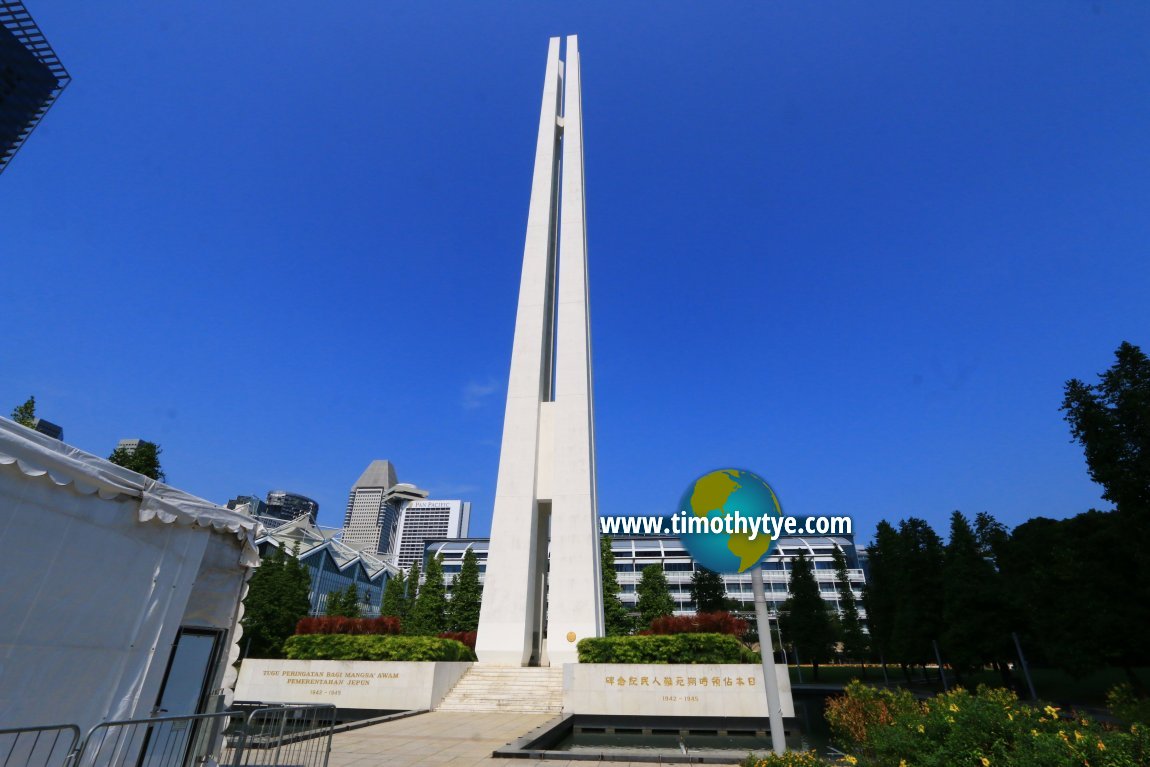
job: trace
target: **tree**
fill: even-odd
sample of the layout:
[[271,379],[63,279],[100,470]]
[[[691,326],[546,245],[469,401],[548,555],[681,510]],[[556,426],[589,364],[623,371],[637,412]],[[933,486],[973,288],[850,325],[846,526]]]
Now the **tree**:
[[895,571],[898,575],[897,600],[892,631],[892,653],[907,671],[907,665],[925,665],[934,655],[932,642],[938,639],[942,631],[943,555],[943,541],[924,520],[912,517],[899,523],[897,546],[895,550]]
[[884,666],[888,660],[896,660],[891,653],[893,642],[893,632],[899,597],[898,592],[900,580],[897,561],[898,533],[885,519],[877,524],[875,538],[868,547],[870,570],[863,594],[864,605],[866,609],[872,650],[878,654]]
[[644,626],[649,626],[651,622],[657,618],[673,614],[675,605],[669,591],[669,586],[662,568],[661,564],[652,564],[644,568],[637,588],[638,598],[638,609],[641,620]]
[[[1090,386],[1075,378],[1066,383],[1062,408],[1074,439],[1083,447],[1090,476],[1104,488],[1103,497],[1115,504],[1117,518],[1079,516],[1069,521],[1076,532],[1098,548],[1084,547],[1079,553],[1088,572],[1083,576],[1096,586],[1118,588],[1118,592],[1103,595],[1104,601],[1114,601],[1119,610],[1113,617],[1127,627],[1104,645],[1114,661],[1123,666],[1136,689],[1144,687],[1134,675],[1132,666],[1143,664],[1149,655],[1129,627],[1150,625],[1150,560],[1145,543],[1150,533],[1150,360],[1139,347],[1124,341],[1116,350],[1114,364],[1099,376],[1099,383]],[[1091,604],[1096,612],[1104,609],[1102,604]]]
[[479,575],[478,559],[473,549],[469,547],[465,552],[459,574],[453,578],[452,596],[448,606],[449,630],[459,632],[473,632],[477,630],[481,606],[482,592]]
[[159,481],[166,481],[166,476],[161,467],[159,457],[162,452],[162,448],[158,444],[141,439],[135,448],[117,447],[107,459],[113,463]]
[[35,428],[35,423],[36,419],[35,412],[35,400],[34,396],[30,396],[23,404],[18,406],[12,411],[11,418],[16,423],[29,428]]
[[423,583],[411,609],[406,633],[417,635],[429,635],[434,636],[446,630],[447,601],[442,568],[442,555],[429,558]]
[[1150,360],[1138,347],[1124,341],[1115,352],[1116,362],[1100,376],[1099,384],[1089,385],[1077,379],[1067,380],[1062,408],[1074,439],[1083,446],[1091,479],[1104,487],[1103,497],[1114,503],[1121,512],[1145,518],[1150,512]]
[[785,641],[789,641],[797,647],[801,660],[812,663],[813,677],[817,682],[819,664],[830,656],[834,633],[830,615],[815,578],[813,564],[801,550],[799,556],[791,562],[789,589],[790,595],[780,609],[779,624]]
[[696,613],[706,613],[722,611],[727,607],[726,590],[721,575],[705,568],[699,567],[692,575],[690,586],[690,594],[696,606]]
[[[939,638],[948,661],[959,673],[1010,658],[1010,616],[999,575],[991,561],[986,555],[978,534],[963,514],[956,510],[952,515],[949,541],[944,550],[942,632]],[[987,536],[997,522],[980,514],[978,526]]]
[[842,549],[836,546],[832,553],[839,593],[840,614],[838,620],[839,640],[842,644],[844,655],[849,659],[861,661],[866,659],[869,653],[867,636],[863,628],[856,601],[850,582],[846,559]]
[[245,613],[242,622],[247,657],[270,658],[283,658],[283,642],[294,633],[299,619],[307,616],[310,609],[310,572],[298,559],[298,543],[292,555],[269,543],[269,551],[251,577],[247,595],[244,600]]
[[353,582],[344,590],[333,591],[328,594],[325,613],[329,616],[356,617],[361,617],[360,600],[357,585]]
[[634,629],[634,621],[619,597],[621,589],[618,583],[611,538],[607,536],[600,536],[601,553],[601,577],[605,627],[606,636],[628,636]]
[[407,595],[407,583],[402,571],[388,579],[384,589],[380,612],[381,616],[393,616],[402,620],[406,618],[408,610]]

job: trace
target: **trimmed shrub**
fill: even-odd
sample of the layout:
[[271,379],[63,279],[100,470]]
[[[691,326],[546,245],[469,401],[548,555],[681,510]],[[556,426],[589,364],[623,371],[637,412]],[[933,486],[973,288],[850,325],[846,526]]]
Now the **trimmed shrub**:
[[338,616],[304,617],[297,624],[295,633],[299,635],[322,634],[385,635],[395,635],[402,633],[402,626],[399,618],[392,616],[387,616],[375,618],[357,618]]
[[705,633],[728,634],[740,639],[747,633],[748,625],[746,621],[723,611],[692,615],[676,616],[663,616],[652,621],[648,630],[640,633],[640,635],[666,635],[688,633]]
[[733,636],[726,634],[685,633],[670,635],[645,635],[621,637],[586,638],[577,644],[579,663],[705,664],[710,663],[760,663],[760,657],[746,648]]
[[438,636],[439,638],[450,639],[460,642],[472,650],[474,650],[476,641],[477,631],[450,631],[441,633]]
[[360,660],[383,661],[476,661],[474,651],[456,640],[419,636],[391,636],[335,634],[292,635],[285,643],[285,651],[288,659],[299,660]]

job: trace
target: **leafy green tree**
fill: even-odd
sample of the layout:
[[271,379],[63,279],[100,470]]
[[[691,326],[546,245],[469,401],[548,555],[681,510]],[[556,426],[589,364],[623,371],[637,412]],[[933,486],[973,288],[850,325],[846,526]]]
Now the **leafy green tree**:
[[1103,497],[1114,503],[1120,511],[1145,518],[1150,512],[1150,360],[1138,347],[1124,341],[1115,352],[1116,362],[1100,376],[1099,384],[1090,385],[1073,378],[1066,383],[1062,408],[1074,439],[1083,446],[1091,479],[1104,487]]
[[413,563],[409,571],[406,581],[406,617],[410,618],[412,609],[417,598],[421,579],[421,569],[419,561]]
[[161,482],[167,479],[161,467],[159,457],[163,449],[155,443],[141,440],[135,449],[117,447],[107,459],[111,462]]
[[[999,574],[985,551],[977,531],[959,511],[954,511],[951,518],[950,537],[944,551],[942,632],[939,638],[946,659],[960,673],[992,663],[997,665],[1010,658],[1010,613]],[[980,515],[979,527],[985,532],[992,521]]]
[[1082,560],[1084,581],[1096,587],[1117,589],[1087,602],[1095,615],[1104,609],[1117,609],[1099,622],[1108,623],[1112,619],[1127,626],[1100,648],[1115,663],[1123,667],[1136,691],[1147,693],[1145,684],[1134,675],[1133,666],[1150,664],[1150,650],[1129,627],[1150,625],[1150,556],[1146,556],[1146,542],[1150,535],[1150,360],[1139,347],[1124,341],[1116,350],[1114,364],[1099,376],[1099,383],[1090,385],[1074,378],[1066,383],[1062,408],[1074,439],[1083,447],[1090,477],[1104,488],[1103,497],[1115,504],[1115,514],[1108,518],[1079,516],[1068,522],[1075,535],[1084,536],[1086,545],[1077,553]]
[[939,638],[942,630],[943,556],[943,541],[924,520],[912,517],[900,522],[896,552],[896,571],[899,577],[897,606],[892,633],[892,652],[905,669],[910,665],[924,665],[934,659],[933,642]]
[[353,617],[361,617],[360,599],[357,586],[353,581],[346,589],[332,592],[327,596],[326,615],[330,616]]
[[478,559],[473,549],[469,547],[465,552],[459,574],[453,578],[452,596],[448,605],[449,629],[458,632],[472,632],[477,631],[482,597]]
[[36,419],[35,410],[35,400],[34,396],[30,396],[23,404],[18,406],[12,411],[11,418],[16,423],[29,428],[34,428]]
[[647,626],[657,618],[673,614],[675,605],[669,591],[669,586],[661,565],[657,564],[651,564],[644,568],[637,588],[638,600],[638,611],[643,625]]
[[308,568],[298,560],[298,544],[291,555],[277,547],[269,545],[269,551],[253,574],[249,582],[249,589],[244,601],[245,612],[242,622],[247,657],[268,658],[283,658],[283,642],[293,634],[299,619],[307,616],[310,609],[310,574]]
[[619,597],[621,589],[618,583],[611,538],[607,536],[600,536],[601,580],[606,636],[625,636],[631,634],[634,629],[634,621]]
[[690,586],[690,594],[696,606],[696,612],[701,613],[715,612],[724,610],[727,602],[725,585],[720,574],[699,566],[692,575]]
[[446,630],[447,601],[442,568],[442,555],[429,558],[423,582],[411,610],[406,633],[417,635],[436,635]]
[[868,657],[869,649],[866,633],[863,628],[855,597],[850,582],[846,558],[842,549],[836,546],[832,553],[839,594],[840,614],[838,620],[838,637],[843,647],[843,653],[849,659],[861,661]]
[[799,556],[791,562],[789,589],[790,595],[780,608],[779,621],[784,640],[792,643],[797,647],[801,661],[812,663],[813,677],[817,682],[819,664],[829,658],[834,637],[834,629],[826,603],[822,598],[814,573],[813,563],[801,550]]
[[875,538],[868,547],[869,572],[863,595],[864,605],[866,609],[872,650],[877,653],[885,668],[886,662],[898,660],[892,655],[894,623],[898,607],[900,578],[898,570],[897,551],[899,544],[897,531],[884,519],[877,524]]
[[406,618],[408,610],[407,595],[407,583],[402,571],[388,579],[384,588],[380,612],[381,616],[389,616],[398,617],[402,620]]

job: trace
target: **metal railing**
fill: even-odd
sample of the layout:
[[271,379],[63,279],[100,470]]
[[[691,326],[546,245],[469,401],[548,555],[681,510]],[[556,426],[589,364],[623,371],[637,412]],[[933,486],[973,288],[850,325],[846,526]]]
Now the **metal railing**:
[[64,767],[75,753],[80,737],[80,730],[76,725],[64,724],[12,729],[0,729],[0,764],[4,767]]
[[160,717],[106,722],[93,726],[81,740],[79,727],[70,724],[0,730],[0,767],[191,767],[214,764],[223,767],[327,767],[337,710],[332,705],[276,706],[185,716]]

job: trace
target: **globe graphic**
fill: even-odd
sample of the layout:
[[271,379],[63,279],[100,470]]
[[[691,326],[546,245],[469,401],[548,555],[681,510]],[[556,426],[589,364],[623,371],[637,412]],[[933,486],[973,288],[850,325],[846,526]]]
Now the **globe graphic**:
[[[692,482],[682,496],[677,512],[682,517],[704,517],[709,519],[732,517],[737,513],[743,517],[782,517],[782,511],[778,500],[770,486],[762,477],[748,470],[725,468],[706,473]],[[761,561],[770,551],[773,544],[769,529],[764,524],[752,540],[750,532],[684,532],[679,536],[685,547],[699,565],[719,573],[745,573]]]

